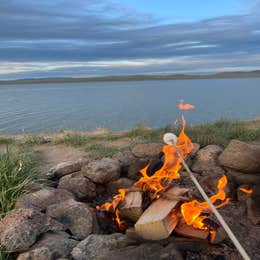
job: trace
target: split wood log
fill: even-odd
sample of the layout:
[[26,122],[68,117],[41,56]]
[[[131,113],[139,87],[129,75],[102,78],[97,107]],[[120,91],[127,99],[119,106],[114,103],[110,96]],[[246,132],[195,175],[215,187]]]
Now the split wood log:
[[119,205],[119,208],[120,214],[122,217],[132,221],[135,222],[139,219],[143,212],[142,205],[142,192],[138,191],[134,191],[132,192],[128,192],[125,197],[124,201]]
[[[178,222],[178,214],[174,211],[180,200],[172,200],[161,198],[152,203],[145,211],[136,223],[135,225],[135,229],[138,235],[144,239],[151,240],[159,240],[167,238],[172,232],[176,226]],[[174,196],[180,196],[186,193],[189,189],[182,188],[178,187],[175,187],[166,192],[166,193],[170,194]]]
[[181,219],[176,227],[175,226],[174,232],[175,232],[179,235],[185,236],[186,237],[202,239],[206,239],[208,238],[210,233],[208,232],[210,231],[206,230],[197,229],[189,225],[187,225],[183,219]]

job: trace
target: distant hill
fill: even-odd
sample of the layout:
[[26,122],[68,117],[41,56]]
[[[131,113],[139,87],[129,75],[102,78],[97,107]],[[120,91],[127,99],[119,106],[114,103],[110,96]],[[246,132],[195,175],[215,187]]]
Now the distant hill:
[[237,71],[231,72],[224,72],[213,74],[204,74],[196,75],[180,74],[158,75],[137,75],[115,76],[94,77],[74,78],[48,78],[26,79],[11,80],[5,81],[0,81],[0,85],[23,84],[28,84],[51,83],[65,83],[88,82],[94,82],[117,81],[132,81],[155,80],[174,80],[197,79],[203,79],[226,78],[243,78],[256,77],[260,77],[260,70],[254,70],[256,71],[242,72]]

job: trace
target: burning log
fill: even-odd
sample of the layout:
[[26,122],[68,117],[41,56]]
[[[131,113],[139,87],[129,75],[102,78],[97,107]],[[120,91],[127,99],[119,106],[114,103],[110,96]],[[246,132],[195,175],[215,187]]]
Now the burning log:
[[179,235],[185,236],[186,237],[202,239],[207,239],[210,233],[208,230],[197,229],[189,225],[187,225],[183,219],[181,219],[178,224],[175,228],[174,231]]
[[[161,198],[152,203],[145,211],[136,223],[135,225],[135,229],[138,235],[143,238],[149,240],[160,240],[168,237],[172,232],[176,226],[178,222],[178,218],[175,209],[179,203],[179,200],[172,200]],[[184,188],[175,187],[165,193],[175,196],[181,196],[189,190]]]
[[124,218],[131,220],[131,221],[135,222],[139,219],[143,212],[142,205],[142,192],[138,191],[133,191],[135,192],[128,192],[125,197],[124,201],[120,204],[119,208],[120,212],[120,215]]

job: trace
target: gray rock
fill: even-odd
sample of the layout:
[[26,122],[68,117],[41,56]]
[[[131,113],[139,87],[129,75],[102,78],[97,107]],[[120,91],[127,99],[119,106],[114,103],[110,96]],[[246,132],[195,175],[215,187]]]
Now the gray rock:
[[196,157],[195,155],[194,161],[192,166],[192,170],[195,172],[201,173],[204,175],[209,175],[218,177],[220,175],[224,173],[225,173],[224,169],[219,165],[217,159],[219,155],[223,150],[222,148],[216,145],[208,145],[198,151]]
[[156,156],[162,151],[163,145],[164,144],[156,143],[150,143],[148,144],[137,144],[137,145],[133,147],[132,152],[136,157],[143,158],[152,157]]
[[200,144],[196,143],[193,143],[193,148],[189,154],[189,157],[194,158],[197,154],[200,148]]
[[139,180],[142,175],[141,176],[140,170],[144,168],[148,163],[150,161],[143,159],[136,159],[136,160],[132,162],[132,163],[128,168],[127,172],[127,176],[128,178],[136,181]]
[[87,164],[90,161],[87,159],[81,159],[74,161],[70,161],[62,162],[55,166],[56,167],[51,168],[47,174],[47,177],[50,179],[56,178],[60,178],[63,176],[76,172],[80,171],[83,165]]
[[124,248],[111,250],[106,254],[100,255],[96,259],[103,260],[109,259],[112,260],[119,260],[123,259],[134,260],[138,259],[147,260],[182,260],[183,258],[179,251],[175,248],[173,244],[169,244],[165,249],[162,245],[155,243],[145,243],[140,245],[134,246],[129,246]]
[[125,152],[121,152],[114,154],[112,158],[119,161],[121,165],[126,167],[130,165],[136,158],[131,151],[123,151]]
[[109,158],[103,158],[103,159],[90,162],[90,163],[82,168],[82,173],[83,175],[91,180],[96,183],[103,184],[119,179],[121,171],[121,167],[120,163],[116,160]]
[[103,256],[107,254],[108,254],[109,250],[125,247],[131,244],[133,240],[129,240],[126,235],[115,233],[113,234],[109,235],[99,235],[93,234],[89,236],[78,244],[72,251],[71,255],[72,255],[73,259],[78,260],[89,260],[93,259],[94,260],[99,259],[99,256]]
[[260,174],[252,174],[239,172],[231,169],[228,169],[226,173],[227,177],[235,184],[237,185],[250,184],[248,185],[260,184]]
[[92,209],[86,204],[71,199],[63,202],[51,205],[47,209],[47,215],[59,221],[64,224],[65,228],[69,230],[77,239],[83,239],[87,237],[91,233],[93,229],[94,221],[93,219],[94,217]]
[[256,145],[250,144],[236,140],[232,140],[227,147],[219,157],[219,161],[221,165],[246,173],[260,173],[260,145]]
[[73,248],[77,245],[77,241],[70,239],[68,234],[64,232],[59,232],[57,233],[45,233],[38,242],[31,247],[29,251],[23,253],[18,256],[17,260],[46,260],[61,259],[64,257],[68,257]]
[[57,189],[48,187],[37,191],[35,192],[22,195],[18,200],[15,206],[15,208],[29,208],[31,207],[38,208],[41,210],[46,210],[46,208],[50,205],[57,203],[62,202],[69,199],[73,199],[74,195],[70,192],[64,189]]
[[96,185],[91,181],[87,178],[85,178],[81,173],[79,174],[73,174],[67,175],[61,178],[58,185],[58,188],[67,190],[74,194],[78,199],[89,200],[91,200],[96,197]]
[[3,248],[10,251],[17,252],[29,249],[30,246],[35,243],[39,235],[48,231],[51,230],[55,231],[63,229],[63,226],[54,220],[50,219],[44,214],[34,209],[25,208],[21,208],[10,211],[1,221],[0,224],[0,243]]
[[110,182],[106,185],[108,193],[113,194],[117,193],[119,189],[124,188],[122,189],[126,189],[132,186],[133,186],[134,181],[127,178],[121,178],[115,181]]

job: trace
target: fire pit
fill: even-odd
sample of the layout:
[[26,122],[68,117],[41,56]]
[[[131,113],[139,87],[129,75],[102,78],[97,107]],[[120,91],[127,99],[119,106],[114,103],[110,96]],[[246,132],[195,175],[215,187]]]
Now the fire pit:
[[[185,121],[183,117],[183,126],[176,145],[177,146],[169,145],[164,146],[160,158],[151,162],[144,168],[140,171],[142,175],[140,179],[134,183],[133,188],[123,189],[119,189],[119,194],[115,195],[112,202],[107,202],[101,206],[97,206],[97,210],[102,211],[116,223],[119,229],[123,232],[129,232],[128,228],[130,227],[132,234],[135,230],[137,236],[143,239],[150,240],[160,240],[169,237],[173,231],[181,236],[205,239],[211,243],[219,242],[220,232],[222,233],[222,239],[224,239],[223,231],[219,226],[212,218],[211,209],[207,202],[201,202],[193,199],[189,188],[182,185],[175,185],[175,181],[181,178],[179,171],[182,169],[182,162],[181,158],[186,158],[193,148],[192,143],[184,131],[185,125]],[[226,197],[225,188],[228,182],[225,175],[219,179],[217,187],[218,192],[209,198],[212,203],[219,203],[214,206],[219,208],[227,204],[230,200]],[[178,156],[177,149],[180,154]]]
[[[51,180],[50,186],[42,187],[22,196],[17,202],[14,210],[8,213],[0,222],[0,243],[3,250],[12,251],[18,260],[55,259],[64,258],[77,260],[86,259],[165,259],[239,259],[241,254],[244,259],[249,259],[247,253],[254,259],[260,258],[259,239],[260,235],[259,198],[259,192],[254,186],[260,184],[259,177],[260,167],[259,163],[260,148],[238,141],[232,141],[225,150],[215,144],[200,148],[198,144],[193,144],[185,132],[185,121],[183,117],[181,131],[178,139],[169,134],[163,139],[167,144],[138,144],[132,150],[117,154],[113,158],[103,158],[99,160],[82,159],[70,162],[64,162],[51,169],[46,176]],[[181,109],[190,109],[192,105],[181,103]],[[224,220],[214,211],[218,208]],[[199,184],[195,184],[198,178]]]

